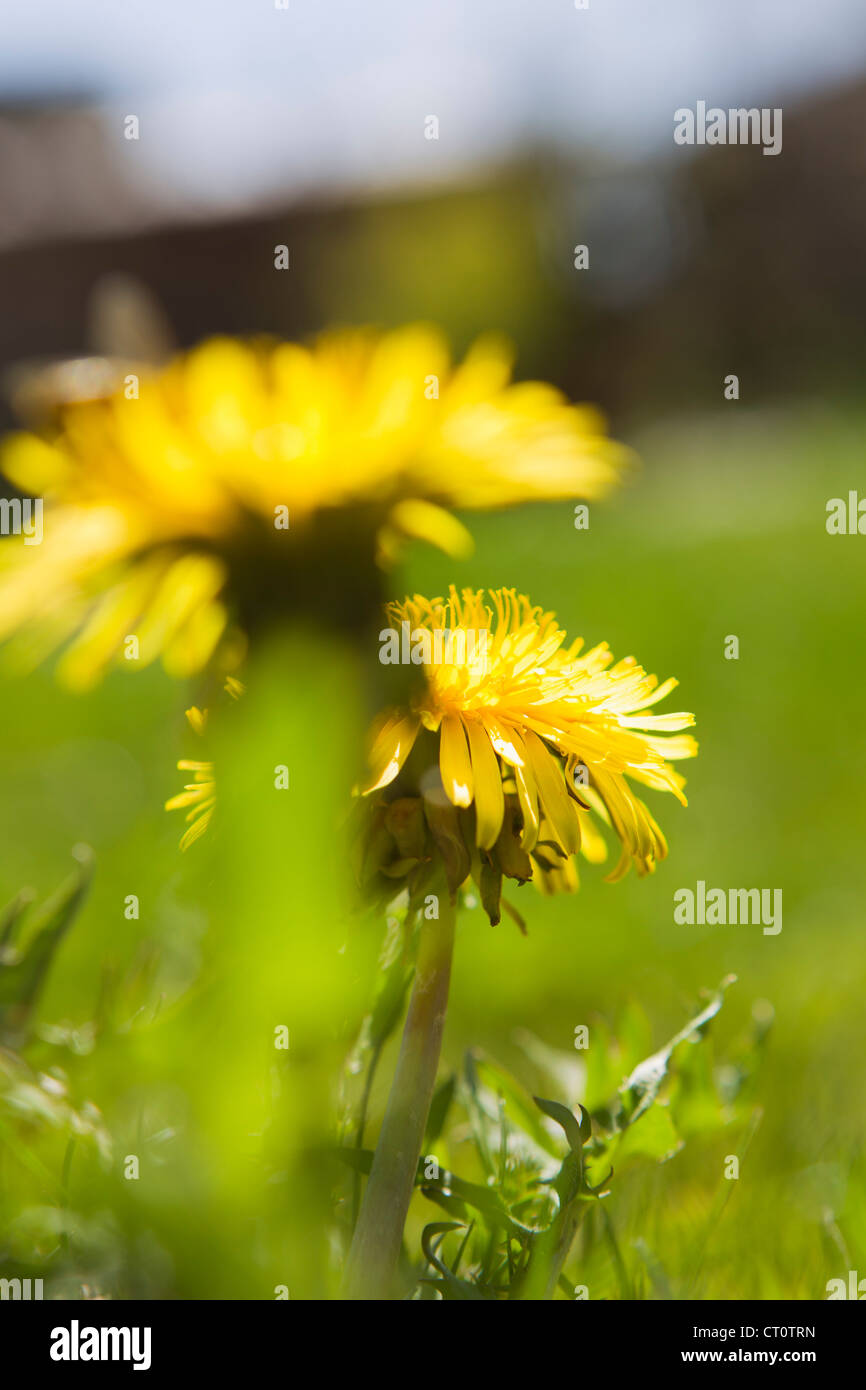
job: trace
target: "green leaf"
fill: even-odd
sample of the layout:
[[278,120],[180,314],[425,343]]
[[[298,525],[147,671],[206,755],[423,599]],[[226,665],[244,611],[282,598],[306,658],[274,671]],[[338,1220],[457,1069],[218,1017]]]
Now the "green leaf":
[[484,1290],[476,1284],[455,1275],[439,1257],[438,1250],[445,1236],[454,1230],[461,1229],[462,1223],[452,1222],[430,1223],[424,1228],[421,1239],[422,1249],[429,1264],[435,1268],[442,1277],[438,1280],[424,1280],[428,1283],[432,1282],[440,1291],[446,1301],[485,1301],[494,1297],[492,1291]]
[[609,1151],[609,1155],[619,1169],[626,1158],[641,1157],[663,1162],[675,1155],[683,1146],[683,1141],[677,1131],[669,1105],[656,1101],[625,1129]]
[[433,1191],[455,1196],[482,1214],[488,1225],[499,1228],[518,1236],[533,1235],[534,1229],[514,1217],[505,1205],[495,1189],[466,1181],[448,1170],[443,1170],[438,1179],[425,1179],[421,1176],[423,1195],[430,1197]]
[[92,871],[93,855],[89,847],[79,846],[72,852],[77,864],[76,872],[36,912],[29,925],[25,947],[10,945],[13,932],[18,926],[27,900],[22,894],[7,908],[3,922],[3,950],[0,956],[0,1040],[9,1045],[19,1045],[25,1036],[38,994],[61,940],[73,922],[86,895]]
[[427,1121],[424,1143],[424,1152],[429,1152],[442,1133],[456,1091],[456,1077],[452,1075],[443,1082],[436,1090],[432,1099]]
[[0,961],[2,961],[4,952],[10,947],[13,934],[17,926],[34,896],[30,890],[21,890],[0,914]]
[[701,1032],[722,1007],[726,988],[737,979],[734,974],[724,979],[708,1004],[663,1047],[637,1065],[619,1089],[619,1093],[624,1099],[626,1114],[625,1124],[632,1124],[647,1110],[652,1106],[666,1077],[673,1054],[681,1043],[697,1038]]
[[626,1070],[619,1047],[615,1041],[608,1025],[602,1018],[592,1021],[590,1032],[590,1047],[581,1054],[586,1064],[586,1082],[583,1101],[593,1114],[607,1104],[616,1092]]
[[383,973],[380,987],[369,1020],[369,1041],[372,1046],[381,1046],[389,1037],[396,1027],[402,1015],[406,993],[412,978],[413,970],[407,966],[402,956],[398,956]]
[[537,1097],[532,1097],[538,1108],[562,1127],[573,1153],[580,1154],[581,1146],[591,1137],[591,1121],[588,1113],[581,1105],[579,1120],[569,1108],[558,1102]]

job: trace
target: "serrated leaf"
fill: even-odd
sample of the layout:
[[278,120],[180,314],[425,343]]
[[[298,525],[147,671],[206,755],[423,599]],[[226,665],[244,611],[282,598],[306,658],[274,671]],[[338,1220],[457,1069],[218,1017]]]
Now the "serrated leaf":
[[476,1284],[455,1275],[439,1257],[438,1248],[445,1235],[462,1228],[462,1222],[442,1222],[427,1224],[422,1233],[421,1241],[423,1253],[429,1264],[437,1270],[441,1277],[439,1281],[434,1281],[446,1301],[484,1301],[492,1297],[492,1293],[484,1290]]

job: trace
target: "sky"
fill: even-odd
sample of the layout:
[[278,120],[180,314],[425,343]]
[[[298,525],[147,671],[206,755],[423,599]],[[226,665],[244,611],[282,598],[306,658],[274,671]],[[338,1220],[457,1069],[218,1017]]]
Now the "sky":
[[[286,0],[187,0],[6,0],[0,28],[0,100],[85,97],[102,107],[110,136],[120,142],[124,115],[136,114],[141,125],[132,178],[209,203],[242,202],[281,189],[373,188],[450,176],[543,140],[638,158],[672,147],[673,111],[701,99],[718,106],[775,106],[855,77],[866,69],[866,5],[863,0],[592,0],[581,10],[573,0]],[[434,114],[439,120],[439,140],[424,139],[425,118]]]

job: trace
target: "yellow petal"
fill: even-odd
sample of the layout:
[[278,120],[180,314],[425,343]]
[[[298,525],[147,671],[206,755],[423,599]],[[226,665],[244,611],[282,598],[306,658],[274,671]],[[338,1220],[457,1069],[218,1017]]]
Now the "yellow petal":
[[562,848],[569,854],[577,853],[580,839],[576,810],[567,792],[563,774],[557,758],[531,729],[524,732],[524,744],[537,785],[544,812],[550,823]]
[[479,848],[488,849],[494,845],[501,829],[504,815],[504,795],[498,761],[486,731],[481,723],[472,719],[467,726],[474,782],[476,817],[476,842]]
[[201,606],[192,613],[186,623],[167,644],[163,653],[163,665],[168,674],[177,678],[185,678],[197,673],[207,665],[227,625],[228,615],[223,603],[215,601]]
[[185,851],[205,832],[213,814],[213,805],[206,810],[204,810],[185,832],[180,841],[180,851]]
[[520,838],[521,847],[527,852],[531,852],[535,847],[538,838],[540,823],[537,786],[529,764],[523,740],[518,733],[512,729],[511,738],[515,748],[521,755],[522,763],[512,765],[523,821],[523,828]]
[[93,686],[103,674],[109,663],[117,657],[126,636],[134,632],[141,613],[151,599],[169,567],[169,557],[158,556],[137,565],[100,599],[82,630],[65,652],[57,667],[58,678],[71,689],[83,691]]
[[197,734],[203,735],[205,731],[207,721],[208,713],[207,709],[202,710],[194,705],[185,711],[185,716],[191,727]]
[[201,608],[210,606],[225,582],[226,572],[222,563],[213,556],[193,553],[181,556],[172,563],[152,601],[144,613],[137,635],[139,639],[140,665],[145,666],[162,654],[179,632]]
[[675,732],[694,725],[695,719],[693,714],[684,712],[673,712],[668,714],[652,715],[638,714],[618,717],[621,727],[631,729],[651,730],[669,732]]
[[451,558],[464,558],[472,553],[473,543],[471,535],[465,526],[447,510],[431,502],[420,499],[405,499],[394,506],[389,517],[390,526],[407,536],[425,541],[441,550]]
[[420,726],[420,721],[413,716],[389,719],[380,731],[374,742],[369,759],[371,771],[370,780],[364,787],[365,794],[386,786],[395,779],[414,745]]
[[3,474],[13,482],[25,495],[42,497],[66,481],[69,471],[69,462],[60,449],[55,448],[36,436],[23,433],[17,433],[10,436],[3,442],[0,460]]
[[606,842],[595,824],[593,817],[588,813],[578,813],[581,830],[581,853],[589,862],[595,864],[603,862],[607,858],[608,850]]
[[474,787],[472,767],[463,724],[459,716],[447,715],[442,720],[440,736],[440,772],[444,788],[451,802],[457,806],[467,807],[472,803]]
[[498,755],[512,767],[521,767],[525,761],[522,750],[518,746],[518,742],[514,731],[491,715],[485,713],[485,724],[493,746]]

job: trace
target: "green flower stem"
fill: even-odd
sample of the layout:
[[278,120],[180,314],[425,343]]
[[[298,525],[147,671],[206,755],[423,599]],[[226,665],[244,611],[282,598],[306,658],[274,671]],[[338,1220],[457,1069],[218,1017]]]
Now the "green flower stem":
[[377,1300],[392,1297],[395,1274],[400,1254],[404,1226],[413,1188],[438,1067],[451,972],[456,910],[446,891],[439,895],[440,918],[428,920],[422,916],[415,977],[399,1055],[386,1110],[347,1263],[344,1292],[348,1299]]

